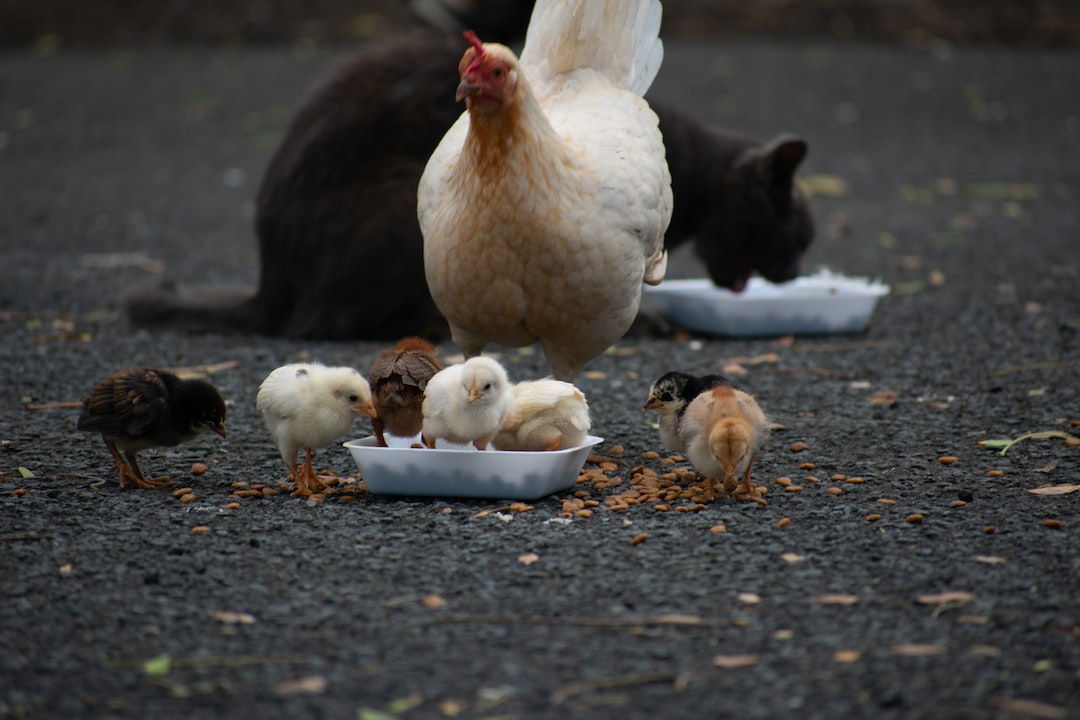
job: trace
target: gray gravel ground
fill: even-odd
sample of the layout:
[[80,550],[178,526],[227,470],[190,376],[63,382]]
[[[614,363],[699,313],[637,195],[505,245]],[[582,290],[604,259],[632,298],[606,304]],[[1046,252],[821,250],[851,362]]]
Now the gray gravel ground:
[[[1080,482],[1080,449],[1057,438],[1023,441],[1001,457],[977,443],[1037,431],[1073,432],[1080,417],[1080,251],[1077,244],[1080,140],[1079,54],[1065,51],[796,44],[671,42],[656,90],[718,123],[765,138],[782,131],[800,132],[812,146],[804,172],[821,230],[807,264],[880,277],[893,287],[862,337],[752,340],[633,338],[594,362],[582,381],[604,449],[622,443],[631,465],[660,442],[640,409],[651,380],[668,370],[718,371],[730,358],[777,354],[740,378],[781,425],[755,474],[769,489],[769,506],[720,501],[699,512],[659,512],[645,505],[556,523],[565,493],[521,514],[476,516],[498,502],[360,496],[316,505],[281,494],[225,511],[234,482],[277,484],[284,471],[254,407],[255,388],[271,368],[303,357],[366,368],[381,345],[146,333],[128,328],[118,310],[127,289],[171,279],[192,285],[255,282],[252,200],[262,170],[293,108],[342,53],[169,49],[0,55],[0,428],[0,717],[358,718],[1080,718],[1080,494],[1032,495],[1038,485]],[[168,491],[119,490],[100,439],[75,431],[76,409],[25,410],[24,403],[79,400],[107,372],[126,365],[188,366],[237,361],[211,378],[230,403],[227,442],[211,436],[177,449],[148,453],[143,467],[184,480],[198,500],[183,505]],[[516,352],[506,357],[516,379],[543,375],[540,357]],[[319,464],[346,474],[353,466],[343,448],[322,452]],[[967,602],[922,604],[920,595],[971,592]],[[793,477],[803,492],[781,492],[778,476]],[[863,477],[864,484],[828,482],[833,473]],[[695,274],[692,259],[680,257],[676,274]],[[196,460],[211,466],[206,476],[186,475]]]

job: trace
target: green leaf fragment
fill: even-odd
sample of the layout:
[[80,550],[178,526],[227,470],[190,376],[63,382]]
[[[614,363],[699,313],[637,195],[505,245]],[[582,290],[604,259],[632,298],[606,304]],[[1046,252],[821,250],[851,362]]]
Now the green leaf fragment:
[[172,660],[170,655],[166,654],[161,654],[143,663],[143,671],[148,675],[155,677],[160,677],[169,673],[172,665]]

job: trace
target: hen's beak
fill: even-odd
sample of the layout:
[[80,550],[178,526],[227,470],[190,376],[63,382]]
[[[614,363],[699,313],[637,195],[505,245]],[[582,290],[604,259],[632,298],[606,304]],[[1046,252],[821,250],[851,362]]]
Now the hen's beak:
[[456,91],[455,100],[458,102],[469,96],[474,95],[480,92],[482,88],[480,84],[468,77],[462,77]]
[[480,391],[475,384],[470,386],[467,399],[468,402],[471,403],[483,397],[484,397],[484,393]]
[[642,411],[653,410],[658,409],[662,407],[662,403],[657,399],[651,396],[650,396],[647,401],[645,405],[642,407]]
[[210,429],[217,434],[223,438],[226,438],[226,430],[223,424],[211,425]]

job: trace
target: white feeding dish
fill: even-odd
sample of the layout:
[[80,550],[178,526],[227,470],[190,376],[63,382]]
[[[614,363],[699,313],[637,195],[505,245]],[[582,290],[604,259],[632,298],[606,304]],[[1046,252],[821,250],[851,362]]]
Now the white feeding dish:
[[352,454],[368,490],[376,494],[526,500],[533,500],[574,486],[578,476],[594,445],[602,442],[602,438],[589,435],[581,445],[558,450],[538,452],[485,450],[479,451],[469,446],[440,446],[433,449],[403,446],[377,447],[374,435],[349,441],[343,444]]
[[773,284],[758,277],[751,278],[745,291],[738,294],[716,286],[708,279],[666,280],[659,286],[645,288],[648,304],[672,323],[691,331],[728,336],[779,336],[793,334],[815,335],[834,334],[856,334],[865,331],[878,300],[889,292],[888,285],[862,277],[848,277],[823,270],[815,275],[801,277],[783,284]]

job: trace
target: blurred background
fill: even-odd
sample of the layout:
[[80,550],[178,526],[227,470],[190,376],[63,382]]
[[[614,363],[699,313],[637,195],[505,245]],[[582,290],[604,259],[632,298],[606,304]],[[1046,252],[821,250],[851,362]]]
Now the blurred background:
[[[45,54],[61,47],[148,46],[164,44],[255,45],[261,44],[338,45],[365,40],[431,22],[433,17],[454,18],[491,37],[506,36],[524,25],[521,17],[530,2],[515,0],[238,0],[0,0],[0,50],[31,49]],[[664,34],[671,38],[814,37],[839,41],[878,42],[921,45],[936,42],[960,44],[1001,44],[1048,47],[1080,45],[1080,3],[1076,0],[665,0]]]

